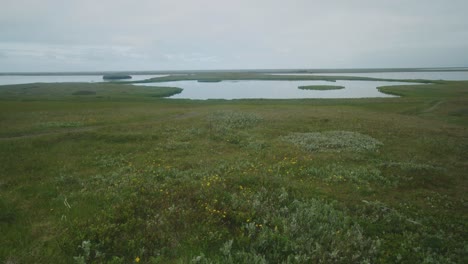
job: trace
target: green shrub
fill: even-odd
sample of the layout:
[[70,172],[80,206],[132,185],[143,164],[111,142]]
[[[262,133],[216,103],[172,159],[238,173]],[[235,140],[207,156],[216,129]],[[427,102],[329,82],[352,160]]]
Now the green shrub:
[[238,196],[233,196],[233,207],[246,212],[250,212],[251,216],[243,221],[241,228],[242,233],[239,238],[226,241],[220,250],[221,254],[211,259],[201,255],[194,258],[194,262],[203,263],[214,263],[218,262],[229,263],[372,263],[378,251],[380,242],[378,239],[371,239],[363,235],[362,228],[343,211],[335,209],[333,205],[325,201],[315,199],[304,201],[295,200],[290,198],[287,192],[283,190],[279,193],[270,193],[265,189],[255,193],[245,193]]

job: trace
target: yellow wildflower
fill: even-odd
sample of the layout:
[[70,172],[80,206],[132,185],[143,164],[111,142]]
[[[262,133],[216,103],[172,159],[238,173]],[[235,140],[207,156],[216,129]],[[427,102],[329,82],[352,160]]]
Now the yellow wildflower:
[[135,260],[135,262],[138,262],[136,263],[140,262],[140,258],[138,257],[136,257]]

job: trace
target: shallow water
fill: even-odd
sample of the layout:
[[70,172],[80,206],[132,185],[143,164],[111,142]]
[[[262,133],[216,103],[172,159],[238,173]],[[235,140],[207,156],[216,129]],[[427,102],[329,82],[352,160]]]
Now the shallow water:
[[[225,81],[214,83],[207,82],[187,81],[151,83],[138,84],[149,86],[159,86],[178,87],[184,89],[182,93],[175,95],[169,98],[192,99],[198,99],[202,100],[211,99],[291,99],[314,98],[356,98],[379,97],[394,97],[394,96],[381,93],[375,88],[381,86],[407,84],[409,83],[393,82],[369,81],[338,81],[334,82],[320,81],[265,81]],[[303,85],[335,85],[344,86],[346,89],[321,91],[311,90],[302,90],[297,87]]]
[[[315,98],[355,98],[378,97],[394,97],[394,96],[381,93],[375,88],[381,86],[407,84],[399,82],[365,81],[338,81],[334,82],[320,81],[301,81],[255,80],[245,80],[241,81],[225,81],[213,83],[207,82],[187,81],[148,83],[139,84],[137,85],[179,87],[184,89],[182,93],[173,96],[170,98],[193,99],[198,99],[202,100],[211,99],[290,99]],[[68,82],[104,82],[101,75],[67,76],[21,76],[7,75],[5,76],[0,76],[0,85],[31,83],[41,82],[45,83]],[[346,89],[321,91],[297,89],[303,85],[335,85],[344,86]],[[142,80],[157,77],[168,76],[166,75],[133,75],[131,81]],[[400,74],[398,73],[374,73],[377,74]],[[391,78],[386,75],[381,78]],[[406,72],[402,74],[413,74]],[[401,75],[397,78],[403,78]]]
[[[46,76],[30,76],[8,75],[0,76],[0,85],[20,84],[31,83],[48,83],[71,82],[108,82],[103,80],[102,75],[84,75],[82,76],[78,75],[74,75]],[[166,75],[132,75],[132,79],[126,79],[121,81],[132,81],[148,79],[150,78],[168,76]]]
[[445,72],[437,71],[432,72],[383,72],[361,73],[298,73],[282,74],[284,73],[270,75],[298,75],[302,76],[307,75],[337,76],[342,76],[365,77],[377,78],[392,79],[415,79],[438,80],[455,80],[453,81],[462,80],[468,80],[468,71],[449,71]]

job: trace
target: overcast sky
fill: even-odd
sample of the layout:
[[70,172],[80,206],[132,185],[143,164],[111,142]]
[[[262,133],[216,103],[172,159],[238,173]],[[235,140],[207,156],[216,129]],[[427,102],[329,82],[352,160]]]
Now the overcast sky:
[[27,71],[84,71],[107,70],[167,70],[224,69],[332,68],[415,67],[468,66],[468,0],[254,0],[0,0],[0,72]]

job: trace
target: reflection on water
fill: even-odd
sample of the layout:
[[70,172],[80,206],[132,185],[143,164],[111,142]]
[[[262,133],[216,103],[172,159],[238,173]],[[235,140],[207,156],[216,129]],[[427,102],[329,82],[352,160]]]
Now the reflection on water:
[[[381,86],[406,84],[408,83],[394,82],[366,81],[339,81],[335,82],[319,81],[224,81],[215,83],[191,81],[178,81],[176,82],[146,83],[138,85],[160,86],[179,87],[184,89],[182,93],[173,96],[170,98],[193,99],[200,99],[202,100],[209,99],[285,99],[318,98],[355,98],[378,97],[395,97],[381,93],[375,88]],[[319,91],[298,89],[298,86],[303,86],[305,85],[335,85],[344,86],[346,89]]]
[[[76,75],[65,76],[67,75],[55,76],[29,76],[9,75],[0,76],[0,85],[19,84],[32,83],[36,83],[40,82],[45,83],[71,82],[105,82],[102,77],[102,75],[84,75],[82,76]],[[148,79],[150,78],[168,76],[166,75],[132,75],[132,79],[127,79],[122,81],[132,81]]]

